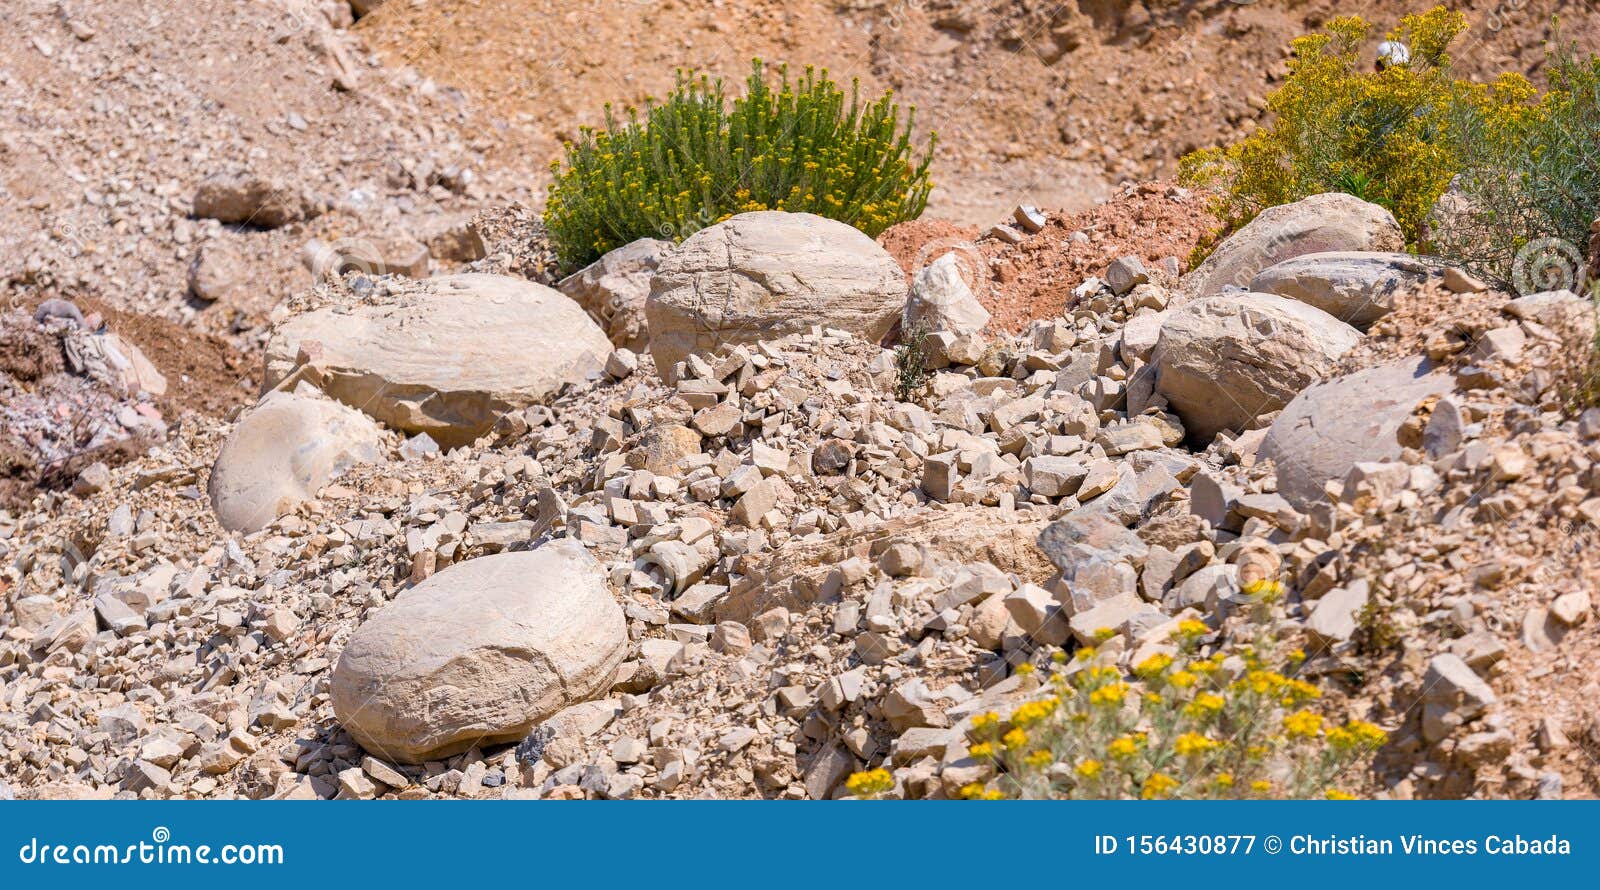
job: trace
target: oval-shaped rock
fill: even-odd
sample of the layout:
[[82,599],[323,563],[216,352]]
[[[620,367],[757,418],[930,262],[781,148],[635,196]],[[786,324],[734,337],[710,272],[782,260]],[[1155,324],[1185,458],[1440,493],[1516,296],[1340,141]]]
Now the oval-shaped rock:
[[410,764],[447,757],[472,747],[521,740],[543,719],[570,705],[590,699],[608,688],[629,644],[623,612],[607,588],[604,571],[577,541],[561,540],[533,550],[482,557],[451,566],[404,593],[355,630],[332,673],[330,693],[336,718],[365,749],[388,759]]
[[324,307],[293,317],[277,327],[267,346],[265,386],[270,388],[305,363],[305,378],[331,396],[390,426],[410,433],[425,432],[446,449],[471,442],[488,431],[502,413],[551,399],[564,386],[600,374],[613,348],[605,335],[575,302],[552,289],[523,279],[485,274],[465,274],[401,284],[399,292],[381,304]]
[[1238,293],[1210,297],[1173,310],[1164,323],[1152,359],[1158,393],[1167,399],[1193,441],[1206,442],[1223,429],[1244,431],[1259,415],[1281,409],[1304,388],[1332,373],[1336,361],[1362,338],[1357,330],[1320,310],[1300,302],[1270,294]]
[[848,225],[811,214],[768,211],[741,214],[696,232],[660,263],[646,307],[651,349],[659,371],[669,377],[673,365],[692,353],[779,338],[823,325],[855,333],[875,343],[887,334],[904,306],[907,290],[903,272],[890,255],[872,239]]
[[1293,203],[1269,208],[1228,238],[1194,270],[1183,278],[1182,292],[1189,297],[1206,297],[1231,287],[1246,288],[1260,271],[1290,258],[1312,253],[1339,251],[1402,251],[1406,241],[1393,215],[1385,209],[1340,192],[1314,195]]
[[383,431],[362,413],[317,395],[314,390],[308,393],[272,392],[241,417],[225,441],[212,468],[209,484],[210,501],[221,525],[230,530],[250,532],[259,530],[314,496],[318,490],[354,465],[381,462],[384,458]]
[[1436,273],[1442,273],[1442,265],[1410,254],[1342,251],[1307,254],[1278,263],[1258,273],[1249,284],[1250,291],[1275,294],[1306,303],[1364,331],[1380,318],[1393,310],[1396,295],[1420,286]]
[[1418,357],[1323,381],[1313,385],[1295,397],[1272,424],[1258,449],[1260,456],[1275,461],[1279,493],[1301,511],[1325,499],[1323,487],[1328,480],[1342,479],[1356,463],[1395,460],[1402,454],[1397,432],[1419,403],[1430,396],[1447,394],[1453,387],[1453,377],[1436,369],[1424,358]]

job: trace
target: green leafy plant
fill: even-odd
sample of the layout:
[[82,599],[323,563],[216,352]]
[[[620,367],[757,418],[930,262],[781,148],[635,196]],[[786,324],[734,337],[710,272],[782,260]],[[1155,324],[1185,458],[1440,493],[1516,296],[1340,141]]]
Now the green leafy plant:
[[895,389],[897,401],[910,402],[926,388],[928,375],[926,368],[927,354],[925,349],[926,327],[920,323],[902,333],[899,345],[895,347],[896,375]]
[[646,236],[681,240],[696,231],[741,212],[771,210],[810,212],[845,222],[874,237],[890,225],[922,214],[931,186],[929,169],[937,136],[931,135],[919,160],[912,144],[915,108],[903,115],[891,92],[868,104],[860,100],[858,83],[853,83],[849,100],[825,72],[808,67],[795,82],[784,65],[773,79],[758,59],[746,83],[746,94],[727,107],[722,80],[680,71],[674,91],[663,101],[627,111],[619,118],[607,105],[604,128],[585,128],[577,142],[568,145],[564,162],[556,161],[544,218],[561,261],[570,268],[585,264],[609,250]]

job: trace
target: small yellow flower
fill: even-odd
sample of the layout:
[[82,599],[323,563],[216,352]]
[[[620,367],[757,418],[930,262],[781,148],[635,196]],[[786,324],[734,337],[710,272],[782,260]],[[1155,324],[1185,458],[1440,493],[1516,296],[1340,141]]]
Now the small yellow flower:
[[1016,711],[1011,715],[1010,721],[1013,726],[1025,728],[1040,722],[1049,717],[1059,705],[1059,699],[1053,697],[1045,699],[1028,702],[1018,707]]
[[1028,766],[1036,768],[1042,768],[1047,767],[1054,762],[1054,755],[1048,750],[1042,749],[1038,749],[1025,756],[1023,762]]
[[960,796],[964,799],[971,800],[981,799],[984,795],[986,791],[985,786],[979,782],[973,782],[962,787],[959,792]]
[[1219,774],[1214,778],[1213,783],[1218,789],[1227,789],[1232,788],[1235,782],[1233,775],[1227,771]]
[[1164,653],[1158,653],[1147,658],[1134,667],[1134,673],[1141,678],[1148,679],[1158,677],[1172,665],[1173,661],[1172,657]]
[[1101,773],[1103,766],[1099,760],[1091,759],[1087,759],[1077,764],[1076,771],[1079,776],[1085,779],[1093,779]]
[[1185,707],[1184,714],[1192,719],[1202,719],[1219,713],[1225,707],[1225,701],[1222,696],[1208,692],[1201,692]]
[[1009,749],[1015,749],[1020,748],[1027,744],[1028,739],[1026,734],[1022,729],[1014,728],[1004,735],[1001,740],[1005,747]]
[[1330,746],[1342,752],[1347,752],[1361,748],[1376,748],[1386,743],[1388,739],[1387,733],[1375,725],[1364,721],[1351,721],[1344,726],[1330,729],[1326,736]]
[[1121,736],[1109,743],[1107,747],[1107,753],[1113,757],[1120,759],[1126,759],[1136,756],[1138,752],[1138,742],[1133,736]]
[[1141,788],[1140,795],[1141,799],[1156,799],[1168,796],[1172,790],[1178,786],[1178,781],[1161,773],[1152,773],[1144,782]]
[[1091,691],[1089,698],[1091,705],[1111,707],[1121,706],[1129,689],[1127,684],[1120,682],[1115,682]]
[[846,781],[847,790],[854,796],[861,797],[888,792],[894,788],[894,779],[888,771],[881,768],[852,774]]
[[1174,742],[1174,749],[1179,756],[1189,757],[1206,753],[1220,747],[1220,743],[1195,732],[1190,732],[1178,736]]
[[994,748],[992,744],[987,742],[980,742],[969,747],[969,754],[972,758],[979,759],[986,759],[993,756],[994,752]]
[[1026,676],[1031,674],[1036,670],[1033,664],[1025,662],[1017,667],[1015,671],[1019,675]]
[[1332,787],[1325,790],[1325,798],[1329,800],[1343,801],[1356,800],[1356,796]]
[[1262,795],[1269,794],[1272,790],[1272,785],[1270,781],[1264,780],[1255,780],[1250,785],[1250,790],[1254,793]]
[[1319,715],[1303,709],[1285,716],[1283,720],[1283,726],[1285,731],[1290,738],[1313,738],[1319,734],[1322,728],[1323,718]]
[[1186,670],[1174,671],[1167,679],[1174,687],[1181,689],[1186,689],[1192,687],[1196,682],[1198,678],[1196,674]]
[[1092,635],[1094,640],[1101,643],[1108,641],[1116,635],[1116,631],[1112,628],[1106,627],[1102,627],[1095,630]]
[[1179,624],[1177,632],[1180,637],[1197,638],[1205,635],[1209,633],[1209,629],[1203,622],[1193,619],[1184,619]]

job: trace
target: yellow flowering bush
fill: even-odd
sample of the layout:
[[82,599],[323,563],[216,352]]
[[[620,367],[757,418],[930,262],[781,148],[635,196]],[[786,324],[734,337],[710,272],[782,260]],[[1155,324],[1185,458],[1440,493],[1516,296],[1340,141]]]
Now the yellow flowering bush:
[[1419,242],[1427,216],[1463,165],[1464,110],[1490,134],[1513,128],[1530,110],[1537,91],[1520,75],[1508,74],[1488,85],[1453,79],[1448,48],[1468,24],[1462,14],[1440,7],[1406,18],[1386,36],[1409,47],[1409,62],[1374,70],[1367,54],[1373,26],[1358,16],[1335,17],[1319,32],[1293,41],[1289,77],[1266,101],[1273,120],[1237,144],[1195,152],[1183,158],[1180,175],[1187,183],[1217,188],[1216,210],[1230,228],[1242,225],[1264,209],[1322,192],[1341,191],[1383,206],[1394,214],[1409,242]]
[[[966,799],[1031,798],[1349,798],[1348,788],[1359,785],[1364,766],[1388,737],[1382,729],[1365,721],[1332,723],[1315,708],[1322,694],[1317,686],[1293,674],[1305,658],[1300,650],[1280,646],[1263,632],[1256,639],[1205,652],[1206,624],[1184,620],[1173,635],[1169,649],[1147,656],[1125,671],[1094,647],[1084,647],[1074,659],[1054,659],[1048,675],[1040,677],[1041,694],[1006,715],[981,713],[970,720],[968,757],[993,763],[995,778],[960,790]],[[1275,582],[1258,589],[1253,626],[1265,628],[1283,587]]]
[[915,108],[904,119],[891,91],[872,103],[862,103],[855,83],[849,101],[827,74],[808,67],[796,82],[782,66],[772,84],[760,60],[755,60],[745,95],[726,108],[722,81],[680,71],[675,90],[663,102],[629,110],[620,120],[607,105],[603,129],[584,128],[578,141],[567,145],[565,163],[557,162],[543,217],[561,261],[571,268],[586,264],[609,250],[643,237],[679,239],[740,212],[771,210],[810,212],[845,222],[874,237],[890,225],[922,214],[931,187],[928,172],[936,140],[932,135],[920,160],[912,147]]
[[1465,159],[1456,187],[1470,209],[1430,221],[1429,247],[1475,271],[1525,294],[1554,288],[1593,293],[1594,281],[1584,281],[1581,260],[1591,221],[1600,213],[1600,55],[1580,55],[1574,48],[1556,42],[1544,66],[1549,88],[1536,104],[1509,122],[1469,110],[1458,115]]

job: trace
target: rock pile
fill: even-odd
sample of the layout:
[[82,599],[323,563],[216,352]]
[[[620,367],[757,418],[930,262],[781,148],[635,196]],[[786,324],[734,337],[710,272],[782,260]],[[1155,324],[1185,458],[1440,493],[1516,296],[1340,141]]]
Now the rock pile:
[[[4,769],[25,796],[472,797],[840,796],[849,772],[883,765],[902,797],[949,797],[993,768],[966,749],[972,715],[1011,707],[1038,693],[1026,670],[1092,640],[1123,669],[1166,647],[1180,620],[1204,621],[1215,643],[1254,635],[1243,608],[1253,581],[1282,580],[1289,592],[1270,631],[1305,648],[1305,677],[1323,679],[1332,707],[1382,723],[1397,740],[1380,758],[1375,787],[1397,797],[1492,787],[1517,795],[1562,782],[1586,705],[1576,690],[1546,690],[1496,665],[1578,658],[1592,651],[1592,555],[1558,530],[1600,520],[1595,454],[1600,414],[1563,414],[1558,383],[1591,310],[1571,294],[1509,297],[1430,274],[1389,291],[1365,333],[1290,293],[1232,291],[1194,298],[1130,261],[1080,284],[1069,310],[1007,338],[986,331],[949,267],[906,281],[868,249],[833,249],[814,221],[761,215],[707,235],[724,253],[677,250],[660,261],[645,312],[650,351],[616,348],[577,303],[531,284],[474,276],[419,283],[351,276],[286,306],[271,353],[278,389],[227,427],[184,426],[142,460],[86,479],[76,494],[47,494],[21,519],[0,518],[7,626],[0,648]],[[462,317],[514,326],[523,301],[584,333],[511,350],[460,363]],[[888,349],[876,337],[906,317],[954,350]],[[698,344],[667,304],[715,321],[713,343]],[[1394,268],[1387,253],[1340,258],[1341,268]],[[856,309],[819,313],[789,303],[799,293]],[[592,360],[561,363],[558,350],[593,341]]]

